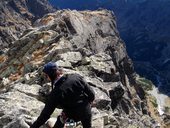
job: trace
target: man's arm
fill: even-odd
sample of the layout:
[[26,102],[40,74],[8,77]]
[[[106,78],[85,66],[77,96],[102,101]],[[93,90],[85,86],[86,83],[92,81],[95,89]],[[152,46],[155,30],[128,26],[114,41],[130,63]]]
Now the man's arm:
[[57,92],[55,92],[55,89],[54,89],[49,96],[46,103],[45,102],[45,106],[40,115],[30,128],[38,128],[42,125],[48,120],[55,109],[56,108],[57,96]]

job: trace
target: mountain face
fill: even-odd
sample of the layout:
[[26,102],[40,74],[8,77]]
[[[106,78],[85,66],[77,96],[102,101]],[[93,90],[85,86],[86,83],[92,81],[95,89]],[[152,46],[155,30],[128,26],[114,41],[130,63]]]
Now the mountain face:
[[49,4],[47,0],[1,0],[0,3],[0,44],[0,49],[2,53],[4,49],[4,48],[8,48],[12,43],[14,41],[20,36],[21,36],[22,32],[28,28],[29,28],[32,26],[32,22],[41,17],[45,14],[51,12],[52,12],[56,9],[53,9],[51,5]]
[[[117,3],[114,10],[117,10],[117,16],[119,20],[119,29],[122,37],[126,42],[128,53],[135,63],[136,68],[138,72],[142,75],[146,76],[151,79],[158,87],[160,91],[165,93],[169,95],[170,89],[170,77],[169,73],[170,66],[169,61],[170,55],[169,48],[170,36],[169,38],[170,27],[169,22],[170,24],[170,19],[167,17],[170,16],[170,11],[169,7],[170,5],[170,1],[164,0],[157,0],[153,1],[145,0],[135,4],[134,5],[129,2],[129,5],[128,3],[120,4]],[[126,7],[126,9],[120,9],[121,6]],[[118,14],[118,12],[121,12],[121,15]]]
[[[111,12],[106,10],[94,11],[78,11],[63,10],[48,14],[36,21],[33,28],[25,31],[21,37],[13,43],[10,49],[5,53],[0,55],[0,79],[1,77],[0,86],[0,127],[7,128],[15,127],[16,128],[28,128],[30,123],[36,119],[44,105],[44,99],[50,91],[50,83],[44,79],[42,72],[43,66],[46,63],[50,61],[57,62],[59,66],[63,67],[66,74],[73,73],[77,73],[83,76],[84,78],[95,91],[96,98],[95,101],[95,107],[93,107],[93,127],[98,128],[117,127],[121,128],[128,127],[155,128],[159,125],[151,116],[150,110],[154,108],[153,106],[149,106],[145,93],[140,84],[137,83],[136,73],[134,71],[133,64],[126,51],[124,42],[121,39],[118,32],[114,14]],[[53,124],[54,120],[61,110],[56,109],[48,123]]]
[[129,55],[135,63],[135,66],[138,73],[150,79],[154,82],[156,86],[158,86],[160,91],[165,93],[169,95],[170,89],[170,76],[169,72],[170,68],[170,64],[169,60],[170,56],[169,48],[170,36],[169,37],[170,29],[170,20],[169,15],[170,17],[170,11],[169,7],[170,5],[170,1],[168,0],[122,0],[90,0],[86,2],[82,0],[76,1],[78,2],[73,2],[73,0],[64,0],[66,1],[58,0],[49,0],[52,4],[59,8],[63,8],[78,9],[82,10],[87,9],[94,10],[100,8],[104,8],[108,9],[113,10],[116,15],[118,23],[118,27],[121,37],[125,41]]

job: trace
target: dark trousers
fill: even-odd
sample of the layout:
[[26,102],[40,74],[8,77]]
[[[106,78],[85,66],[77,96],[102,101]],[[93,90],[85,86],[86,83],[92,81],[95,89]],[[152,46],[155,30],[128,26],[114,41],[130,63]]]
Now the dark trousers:
[[[91,111],[91,107],[89,103],[88,105],[80,107],[81,108],[78,108],[70,110],[63,110],[63,111],[69,119],[73,119],[75,122],[80,121],[81,121],[81,122],[83,126],[83,128],[90,128],[92,127],[91,124],[92,126],[91,122],[92,116]],[[64,128],[64,126],[65,124],[61,121],[61,117],[60,116],[62,115],[58,116],[57,120],[53,128]]]

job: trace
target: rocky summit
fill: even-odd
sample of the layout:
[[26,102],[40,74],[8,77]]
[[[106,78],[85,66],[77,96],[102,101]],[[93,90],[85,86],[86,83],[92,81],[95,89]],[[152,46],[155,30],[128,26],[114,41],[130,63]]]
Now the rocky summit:
[[32,22],[41,17],[45,14],[51,12],[52,12],[56,9],[53,9],[51,5],[48,2],[48,0],[1,0],[0,3],[0,44],[0,55],[4,50],[4,48],[8,48],[12,43],[13,41],[17,40],[19,36],[21,36],[23,31],[31,27],[32,26]]
[[[44,105],[44,101],[50,90],[50,83],[43,78],[42,71],[43,65],[50,61],[57,62],[59,66],[63,67],[66,74],[73,73],[77,73],[83,76],[89,84],[95,91],[96,98],[95,101],[95,105],[93,108],[93,128],[100,128],[158,128],[159,124],[151,117],[144,91],[136,82],[136,74],[134,71],[132,62],[127,54],[125,45],[119,36],[116,26],[115,17],[113,13],[107,10],[91,11],[79,11],[61,10],[54,13],[49,13],[34,23],[34,27],[23,32],[20,38],[13,43],[10,49],[0,55],[0,91],[0,127],[5,128],[29,128],[29,126],[39,115]],[[53,124],[61,110],[57,109],[56,110],[51,117],[51,119],[46,123],[51,125]],[[79,122],[77,127],[82,127]],[[42,128],[46,128],[45,124]]]
[[128,54],[133,61],[135,67],[135,71],[139,73],[140,75],[145,77],[153,81],[158,88],[160,92],[170,96],[170,72],[169,74],[170,68],[170,55],[169,51],[170,47],[170,35],[169,37],[170,29],[170,18],[167,16],[170,16],[170,0],[79,0],[75,2],[75,0],[49,0],[49,2],[57,8],[65,9],[65,8],[81,10],[89,9],[91,10],[95,10],[99,8],[103,8],[113,10],[117,18],[118,29],[120,33],[122,39],[125,41],[128,53]]

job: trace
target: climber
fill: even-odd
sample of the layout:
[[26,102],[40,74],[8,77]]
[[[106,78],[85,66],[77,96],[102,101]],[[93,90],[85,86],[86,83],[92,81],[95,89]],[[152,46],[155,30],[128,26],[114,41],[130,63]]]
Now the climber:
[[77,122],[77,121],[81,121],[83,128],[91,128],[91,120],[92,116],[91,109],[91,105],[95,97],[94,91],[93,90],[81,76],[77,74],[67,74],[67,75],[63,73],[63,69],[59,67],[56,63],[50,62],[46,64],[45,65],[43,71],[48,77],[52,83],[52,87],[54,84],[54,87],[49,95],[45,104],[45,106],[40,115],[37,119],[31,126],[30,128],[38,128],[42,125],[48,120],[55,109],[56,108],[63,109],[61,114],[59,115],[55,124],[53,128],[63,128],[65,123],[68,119],[72,119]]

